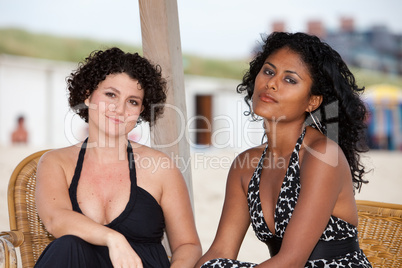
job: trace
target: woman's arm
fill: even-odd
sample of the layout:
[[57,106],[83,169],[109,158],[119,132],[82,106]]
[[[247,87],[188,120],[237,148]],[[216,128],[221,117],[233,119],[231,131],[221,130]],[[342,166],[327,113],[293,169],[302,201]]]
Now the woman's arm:
[[172,253],[171,263],[171,267],[183,268],[192,267],[201,255],[202,251],[200,241],[197,233],[192,209],[188,191],[186,184],[182,175],[171,159],[164,155],[163,154],[164,161],[162,162],[168,161],[169,165],[160,166],[152,175],[158,177],[158,181],[160,181],[162,185],[162,194],[160,202],[164,214],[166,226],[166,231]]
[[[312,146],[305,149],[303,160],[300,170],[301,190],[295,209],[287,227],[279,253],[261,264],[257,267],[268,267],[272,268],[291,267],[304,267],[304,266],[328,223],[334,208],[343,202],[339,197],[343,191],[352,191],[352,184],[346,182],[351,179],[350,170],[347,162],[340,148],[332,141],[322,139]],[[319,152],[320,158],[317,157]],[[346,189],[348,185],[350,189]]]
[[73,235],[79,237],[87,242],[95,245],[108,246],[110,251],[110,256],[113,264],[128,262],[131,263],[142,263],[138,256],[128,243],[124,236],[117,232],[94,221],[82,214],[72,210],[72,205],[70,200],[65,172],[62,165],[63,161],[61,157],[62,152],[58,151],[50,151],[42,156],[38,165],[36,191],[36,204],[38,213],[46,228],[56,238],[65,235]]
[[[211,246],[194,267],[198,268],[207,261],[216,258],[223,258],[236,259],[243,240],[250,223],[247,200],[247,197],[242,184],[242,170],[238,167],[242,165],[233,164],[229,172],[227,181],[225,199],[221,217],[215,238]],[[240,160],[237,157],[235,161]]]

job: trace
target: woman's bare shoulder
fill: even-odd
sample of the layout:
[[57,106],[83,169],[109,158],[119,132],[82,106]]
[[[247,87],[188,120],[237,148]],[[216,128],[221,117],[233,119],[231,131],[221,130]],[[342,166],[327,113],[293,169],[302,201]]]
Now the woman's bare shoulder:
[[56,159],[65,160],[73,156],[74,155],[78,154],[81,148],[82,143],[78,143],[80,144],[77,144],[65,147],[60,148],[52,149],[43,154],[42,158],[49,159],[51,159],[58,160]]
[[237,170],[240,171],[246,171],[246,172],[250,170],[254,171],[257,166],[259,161],[260,161],[261,157],[266,146],[266,144],[262,144],[248,149],[239,154],[233,161],[231,169]]
[[257,167],[260,160],[266,144],[264,144],[246,150],[238,155],[234,160],[231,167],[229,172],[227,182],[228,180],[228,185],[240,185],[245,193],[246,193],[248,185],[252,176],[252,175]]
[[161,172],[176,171],[179,163],[185,158],[181,156],[169,155],[157,149],[149,147],[149,146],[133,142],[131,142],[133,149],[133,159],[135,163],[136,167],[148,170],[152,170],[154,174]]
[[304,158],[306,162],[313,161],[315,165],[320,163],[334,167],[339,165],[339,161],[344,162],[346,159],[344,154],[342,150],[336,142],[325,136],[320,134],[314,129],[310,129],[310,131],[306,132],[306,137],[303,143]]
[[148,156],[167,156],[166,154],[159,150],[143,144],[132,141],[130,141],[130,143],[133,149],[133,153],[137,153],[142,154]]
[[74,165],[74,167],[77,160],[77,159],[82,143],[78,143],[80,144],[73,145],[66,147],[54,149],[50,150],[43,154],[39,161],[38,166],[38,168],[62,167],[64,169],[68,169],[69,166]]

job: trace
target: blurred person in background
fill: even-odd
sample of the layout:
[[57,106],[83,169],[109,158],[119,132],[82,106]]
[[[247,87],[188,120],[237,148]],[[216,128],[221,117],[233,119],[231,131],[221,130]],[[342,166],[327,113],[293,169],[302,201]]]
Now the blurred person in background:
[[28,132],[25,127],[25,117],[21,115],[17,119],[17,124],[16,128],[12,133],[11,138],[12,144],[27,144],[28,142]]

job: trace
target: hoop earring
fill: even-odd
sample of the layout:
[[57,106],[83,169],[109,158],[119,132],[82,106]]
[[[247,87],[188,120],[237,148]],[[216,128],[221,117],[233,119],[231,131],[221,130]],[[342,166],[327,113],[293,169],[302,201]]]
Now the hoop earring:
[[265,121],[263,121],[263,125],[264,133],[261,139],[261,144],[264,144],[264,139],[265,139],[267,143],[268,139],[266,131],[266,126]]
[[322,127],[322,126],[318,118],[315,119],[315,118],[311,112],[309,111],[310,116],[312,119],[314,123],[317,128],[321,133],[322,135],[323,133],[322,129],[321,131]]
[[252,111],[250,114],[253,121],[260,121],[261,119]]

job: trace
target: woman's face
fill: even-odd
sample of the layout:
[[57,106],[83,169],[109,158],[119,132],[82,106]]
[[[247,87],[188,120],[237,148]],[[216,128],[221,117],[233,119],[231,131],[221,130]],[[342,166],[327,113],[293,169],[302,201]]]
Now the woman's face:
[[88,114],[88,120],[90,131],[97,131],[98,135],[117,136],[127,135],[135,126],[143,107],[144,90],[140,86],[137,80],[132,79],[125,73],[120,73],[116,74],[110,74],[101,82],[99,84],[95,91],[85,100],[85,104],[89,107]]
[[268,120],[279,121],[305,120],[305,111],[312,109],[310,103],[313,96],[309,95],[312,84],[311,76],[307,66],[304,63],[299,55],[295,52],[286,47],[276,51],[267,57],[262,67],[255,80],[255,84],[252,99],[252,105],[254,113]]

